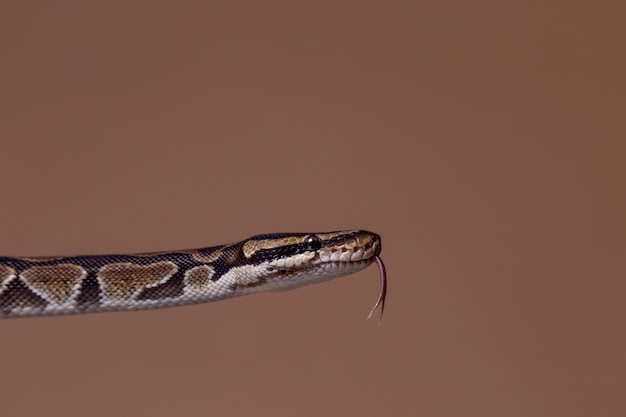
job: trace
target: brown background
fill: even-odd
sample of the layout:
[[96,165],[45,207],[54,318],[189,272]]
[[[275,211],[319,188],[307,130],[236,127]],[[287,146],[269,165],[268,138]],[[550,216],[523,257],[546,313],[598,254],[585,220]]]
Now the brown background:
[[220,303],[156,311],[1,321],[0,403],[3,415],[175,416],[236,415],[283,416],[626,416],[625,318],[626,226],[624,7],[598,2],[591,6],[569,2],[468,2],[229,2],[193,5],[182,2],[40,2],[0,4],[1,253],[8,256],[149,251],[226,243],[263,232],[367,228],[381,233],[390,282],[387,313],[381,326],[364,319],[379,289],[376,268],[343,279],[291,292],[253,296]]

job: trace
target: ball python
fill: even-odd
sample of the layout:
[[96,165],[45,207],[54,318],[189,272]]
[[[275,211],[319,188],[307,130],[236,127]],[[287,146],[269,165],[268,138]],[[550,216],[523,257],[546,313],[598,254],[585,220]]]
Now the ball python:
[[382,319],[387,285],[385,267],[379,256],[381,251],[380,235],[362,230],[321,233],[279,233],[258,235],[236,243],[196,249],[130,254],[65,256],[61,257],[0,257],[0,318],[9,318],[147,309],[210,302],[261,292],[289,290],[355,273],[376,262],[380,273],[380,293],[368,319],[379,305]]

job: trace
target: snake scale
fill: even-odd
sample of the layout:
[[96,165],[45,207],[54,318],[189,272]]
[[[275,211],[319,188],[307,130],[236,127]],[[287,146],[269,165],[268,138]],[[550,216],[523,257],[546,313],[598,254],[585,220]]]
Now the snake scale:
[[361,270],[376,262],[379,268],[381,283],[379,296],[369,316],[380,306],[382,315],[386,293],[386,270],[379,256],[381,249],[380,236],[372,232],[351,230],[323,233],[281,233],[258,235],[236,243],[196,249],[147,253],[112,255],[87,255],[56,257],[0,257],[0,318],[7,318],[146,309],[211,302],[259,292],[288,290],[341,277]]

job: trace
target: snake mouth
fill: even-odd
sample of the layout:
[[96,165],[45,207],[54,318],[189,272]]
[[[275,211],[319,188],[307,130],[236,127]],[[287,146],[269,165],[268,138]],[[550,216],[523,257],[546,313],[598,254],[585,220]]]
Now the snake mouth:
[[321,262],[358,262],[366,260],[373,261],[373,257],[379,255],[381,251],[381,240],[379,235],[368,231],[357,231],[334,237],[327,237],[322,234],[317,236],[326,244],[318,251],[318,257]]

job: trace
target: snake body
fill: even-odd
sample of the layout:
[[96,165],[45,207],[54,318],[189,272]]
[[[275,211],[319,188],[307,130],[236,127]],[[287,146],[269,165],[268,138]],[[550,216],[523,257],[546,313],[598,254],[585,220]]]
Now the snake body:
[[258,292],[288,290],[332,279],[360,271],[376,261],[381,272],[381,293],[373,311],[380,303],[384,307],[386,281],[383,264],[380,259],[381,241],[377,234],[363,230],[322,233],[285,233],[258,235],[236,243],[196,249],[148,253],[109,255],[88,255],[57,257],[0,257],[0,318],[5,318],[145,309],[210,302]]

